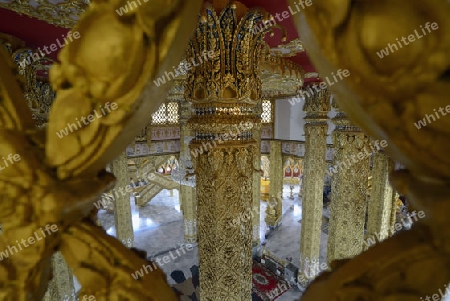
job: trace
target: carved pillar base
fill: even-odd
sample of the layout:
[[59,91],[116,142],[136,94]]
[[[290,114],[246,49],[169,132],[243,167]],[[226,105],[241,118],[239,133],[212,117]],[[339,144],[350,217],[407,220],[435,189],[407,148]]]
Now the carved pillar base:
[[113,189],[113,193],[115,204],[115,208],[114,212],[116,236],[123,244],[129,248],[133,247],[134,243],[134,237],[132,219],[130,199],[130,193],[125,190],[129,183],[127,158],[125,153],[122,153],[117,159],[113,161],[113,172],[117,179],[116,187]]

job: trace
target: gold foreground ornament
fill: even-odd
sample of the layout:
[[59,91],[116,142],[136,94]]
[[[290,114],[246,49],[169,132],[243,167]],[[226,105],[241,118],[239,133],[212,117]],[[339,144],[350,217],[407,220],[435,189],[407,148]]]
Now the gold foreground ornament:
[[[0,219],[4,232],[0,236],[0,253],[31,235],[38,229],[54,223],[59,231],[10,256],[2,257],[0,261],[0,301],[42,300],[50,275],[50,256],[59,249],[82,285],[80,296],[93,295],[98,300],[178,300],[159,269],[135,281],[130,274],[146,263],[144,253],[131,251],[92,222],[88,215],[95,213],[93,204],[102,193],[113,187],[114,177],[103,168],[118,155],[148,121],[148,117],[162,102],[169,88],[155,88],[152,82],[179,61],[196,24],[194,16],[199,12],[202,1],[153,1],[142,5],[127,16],[119,17],[115,10],[127,3],[123,1],[101,1],[93,3],[75,28],[80,34],[80,38],[64,48],[59,57],[62,62],[51,69],[51,81],[57,97],[51,109],[47,130],[36,130],[15,69],[7,52],[0,46],[0,156],[19,153],[21,160],[0,172]],[[61,139],[55,134],[70,123],[108,102],[118,103],[118,109]]]
[[[450,236],[447,213],[450,209],[450,161],[449,152],[450,120],[442,118],[419,131],[413,124],[425,114],[432,114],[434,109],[449,104],[450,36],[450,4],[447,0],[416,1],[343,1],[319,0],[306,11],[294,17],[300,35],[320,73],[325,74],[340,68],[348,69],[352,75],[330,88],[338,97],[339,104],[354,122],[377,139],[387,140],[389,146],[385,149],[392,157],[406,166],[410,171],[396,172],[392,180],[395,187],[410,200],[415,209],[424,211],[427,216],[411,229],[388,239],[350,260],[334,261],[331,266],[332,270],[321,275],[307,289],[301,301],[358,301],[362,300],[413,301],[433,294],[450,282]],[[377,51],[427,22],[438,22],[439,29],[382,59],[378,58]],[[294,0],[289,0],[290,5],[294,5]]]

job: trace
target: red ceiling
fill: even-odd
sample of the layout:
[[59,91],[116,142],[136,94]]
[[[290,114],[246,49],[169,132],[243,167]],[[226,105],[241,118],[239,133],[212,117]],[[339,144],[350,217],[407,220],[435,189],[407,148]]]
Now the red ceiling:
[[[20,15],[12,11],[0,8],[0,32],[14,36],[26,42],[27,46],[31,48],[35,48],[52,45],[58,38],[62,41],[62,35],[66,36],[68,29],[63,28],[52,25],[34,18],[29,17],[25,15]],[[52,52],[49,57],[56,59],[56,52]]]
[[[274,16],[278,13],[280,15],[280,19],[282,19],[282,13],[285,11],[289,11],[287,0],[239,0],[249,8],[257,7],[261,7]],[[293,21],[293,17],[289,17],[280,21],[276,17],[275,20],[277,24],[282,26],[286,29],[287,35],[287,42],[299,38],[296,28]],[[315,72],[315,69],[311,63],[305,51],[290,59],[302,66],[305,72]],[[275,35],[271,38],[268,34],[266,38],[267,43],[272,47],[275,47],[283,43],[281,30],[275,29],[274,31]],[[298,11],[293,7],[293,14]],[[290,12],[288,16],[291,16]]]
[[[14,36],[26,42],[28,47],[35,48],[51,45],[58,39],[62,40],[61,37],[66,36],[68,29],[54,26],[43,21],[0,8],[0,32]],[[241,0],[241,2],[250,8],[257,7],[262,7],[271,14],[275,16],[277,13],[281,15],[284,11],[289,11],[286,0]],[[286,29],[288,42],[299,37],[293,22],[292,17],[280,21],[275,17],[275,21]],[[314,72],[315,70],[305,52],[303,52],[294,57],[289,58],[304,68],[305,72]],[[282,38],[281,30],[275,29],[275,35],[271,38],[268,34],[265,39],[272,48],[283,43]],[[52,52],[49,56],[56,60],[56,52]]]

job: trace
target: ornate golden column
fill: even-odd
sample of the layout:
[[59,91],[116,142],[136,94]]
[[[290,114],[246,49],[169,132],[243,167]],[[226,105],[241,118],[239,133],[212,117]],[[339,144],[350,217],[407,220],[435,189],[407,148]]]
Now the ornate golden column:
[[246,301],[251,300],[252,276],[252,239],[253,181],[257,151],[257,143],[253,136],[253,131],[260,126],[260,118],[256,113],[255,107],[261,98],[261,81],[259,77],[258,65],[262,46],[262,33],[255,33],[251,30],[265,14],[258,10],[250,10],[238,1],[225,7],[221,1],[213,1],[212,5],[206,4],[200,19],[196,34],[191,40],[187,55],[187,60],[195,65],[188,72],[185,98],[192,102],[193,114],[189,121],[189,125],[195,132],[190,148],[195,166],[198,216],[198,235],[200,278],[200,299],[206,301],[237,300]]
[[389,236],[391,236],[398,230],[395,230],[396,218],[396,203],[398,202],[396,202],[399,197],[400,196],[398,192],[395,192],[393,196],[392,203],[392,208],[390,216],[390,221],[389,226],[390,224],[389,231]]
[[121,153],[112,163],[112,171],[117,179],[116,184],[112,192],[114,199],[115,207],[114,212],[116,236],[123,244],[129,248],[134,246],[134,237],[132,220],[130,198],[130,191],[127,158],[125,153]]
[[333,140],[335,149],[333,166],[334,170],[328,172],[333,173],[331,187],[331,209],[330,214],[327,259],[329,263],[334,260],[353,257],[362,252],[362,246],[363,246],[367,191],[369,168],[369,160],[371,152],[368,146],[369,138],[357,127],[352,124],[347,118],[345,113],[339,110],[334,96],[331,104],[337,113],[333,120],[336,126],[333,132]]
[[73,274],[70,268],[67,264],[60,252],[55,252],[52,257],[52,273],[53,277],[48,284],[48,288],[44,297],[43,301],[73,301],[77,300],[75,293]]
[[[262,124],[259,124],[254,128],[253,133],[253,137],[257,144],[257,152],[254,158],[254,166],[257,167],[254,171],[253,176],[253,183],[252,187],[253,191],[253,211],[252,215],[253,231],[253,244],[254,250],[259,246],[261,242],[260,237],[260,221],[261,191],[261,138],[262,134],[261,129]],[[256,114],[262,114],[262,100],[260,100],[257,105],[255,110]]]
[[[183,214],[184,222],[184,238],[186,243],[193,243],[197,242],[197,204],[195,188],[181,184],[180,189],[180,203]],[[188,144],[185,139],[192,135],[192,130],[186,126],[187,121],[190,117],[190,113],[191,107],[189,102],[184,100],[180,100],[180,160],[184,155],[186,159],[190,156]],[[183,164],[182,159],[179,164]]]
[[318,269],[322,218],[323,212],[323,197],[324,181],[326,166],[326,156],[328,124],[327,125],[328,116],[327,115],[330,110],[330,95],[329,91],[321,89],[305,96],[305,104],[303,109],[306,113],[305,120],[305,151],[303,175],[302,222],[300,236],[300,265],[298,277],[299,283],[304,287],[316,276]]
[[276,141],[272,140],[270,143],[270,174],[269,193],[270,197],[267,205],[266,216],[265,220],[268,227],[276,227],[281,223],[282,217],[282,202],[283,180],[283,167],[281,147],[281,141]]
[[[253,230],[253,246],[259,246],[260,242],[260,216],[261,194],[261,172],[260,168],[261,164],[261,123],[253,131],[253,138],[255,139],[257,148],[253,163],[256,168],[253,172],[253,182],[252,186],[253,204],[253,212],[252,216]],[[257,105],[260,106],[261,102]]]
[[391,235],[390,228],[391,230],[392,212],[393,210],[395,215],[395,199],[396,193],[389,182],[389,175],[394,169],[394,163],[383,151],[377,151],[373,157],[372,180],[372,189],[368,206],[368,212],[367,233],[366,237],[377,237],[380,241],[387,238]]

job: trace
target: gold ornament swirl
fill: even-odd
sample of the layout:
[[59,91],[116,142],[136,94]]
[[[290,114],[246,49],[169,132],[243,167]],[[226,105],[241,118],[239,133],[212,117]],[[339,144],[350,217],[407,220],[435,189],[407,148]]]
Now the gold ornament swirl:
[[[444,108],[449,105],[450,57],[450,3],[445,0],[417,1],[377,1],[319,0],[296,19],[301,35],[310,48],[311,57],[324,76],[329,76],[340,68],[349,70],[350,75],[345,82],[340,82],[331,88],[338,95],[343,108],[356,123],[367,130],[371,135],[388,141],[388,151],[416,174],[446,178],[450,178],[450,163],[448,138],[450,133],[450,118],[442,116],[419,129],[413,124],[424,119],[426,114],[436,115],[434,109]],[[426,30],[426,22],[438,24],[436,30]],[[415,35],[406,46],[401,37],[409,38]],[[380,56],[381,50],[389,51],[388,55]]]
[[[136,301],[176,300],[175,294],[167,284],[165,274],[153,263],[145,260],[145,252],[133,251],[128,250],[121,242],[114,238],[105,234],[104,230],[89,220],[86,220],[72,226],[63,234],[61,252],[66,260],[80,280],[82,287],[80,294],[80,301],[84,296],[94,295],[97,301],[129,300]],[[144,270],[144,277],[137,276],[136,271],[142,271],[144,266],[150,266]],[[133,273],[138,279],[134,279]]]
[[[90,174],[95,173],[120,153],[119,145],[127,142],[138,133],[152,111],[156,110],[161,101],[147,101],[149,94],[154,99],[163,99],[171,85],[159,87],[152,82],[172,66],[178,63],[184,47],[171,47],[188,41],[196,21],[192,16],[199,12],[200,2],[166,1],[161,1],[144,2],[137,8],[122,16],[115,12],[128,5],[126,1],[98,2],[93,3],[72,32],[78,32],[80,37],[67,45],[61,52],[59,58],[62,63],[53,67],[50,76],[57,97],[51,110],[47,134],[46,160],[57,169],[58,177],[62,179],[83,173]],[[68,125],[78,123],[77,129],[61,138],[57,134],[64,129],[69,130]],[[113,103],[117,104],[117,109],[105,110]],[[97,116],[90,122],[85,122],[89,115]]]
[[[0,166],[0,189],[1,193],[0,212],[0,221],[5,232],[0,235],[0,250],[2,257],[0,261],[0,300],[29,300],[29,294],[40,300],[45,292],[50,265],[50,257],[60,241],[60,233],[71,223],[88,214],[96,197],[113,181],[113,177],[105,174],[101,177],[88,179],[73,179],[67,182],[58,182],[51,168],[43,164],[45,155],[42,141],[46,141],[42,131],[36,131],[29,110],[18,82],[14,80],[14,67],[6,51],[1,47],[0,52],[0,157],[15,159],[9,161],[3,160]],[[42,229],[55,224],[59,232],[42,237]],[[29,238],[35,239],[33,244]]]
[[[57,96],[50,113],[47,131],[36,130],[19,81],[16,77],[18,73],[5,49],[0,46],[0,156],[7,158],[16,154],[21,157],[7,166],[0,166],[0,221],[3,231],[0,238],[0,300],[42,300],[50,274],[50,256],[62,246],[62,252],[66,255],[85,291],[91,292],[101,300],[176,300],[174,293],[167,284],[161,271],[146,275],[139,281],[133,279],[130,273],[146,262],[119,244],[99,228],[93,228],[90,222],[82,220],[88,217],[101,193],[113,187],[114,177],[103,171],[105,165],[119,154],[147,122],[151,112],[160,105],[169,87],[157,87],[152,81],[178,62],[196,24],[192,16],[199,12],[201,1],[157,1],[145,3],[130,13],[120,17],[115,11],[128,2],[111,0],[94,2],[73,32],[78,31],[80,37],[65,47],[60,56],[60,65],[53,66],[51,80]],[[119,108],[61,138],[55,134],[83,116],[87,116],[107,103],[117,102]],[[58,228],[55,233],[32,243],[28,239],[52,224]],[[90,252],[95,258],[85,258],[86,252],[71,254],[74,249],[87,246],[95,248]],[[4,252],[12,246],[18,249],[24,239],[31,244],[4,258]],[[100,270],[102,278],[91,277]],[[96,278],[107,280],[95,282]]]

